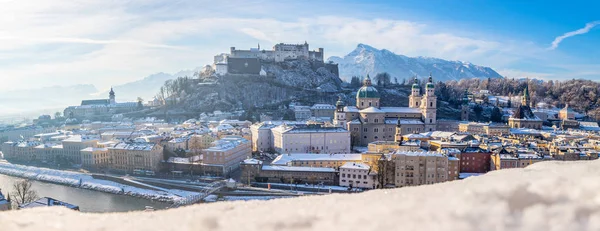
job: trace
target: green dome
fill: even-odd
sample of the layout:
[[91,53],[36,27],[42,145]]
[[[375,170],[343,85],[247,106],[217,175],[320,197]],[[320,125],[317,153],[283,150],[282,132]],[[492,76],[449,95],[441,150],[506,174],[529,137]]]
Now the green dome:
[[380,96],[376,88],[371,86],[364,86],[360,88],[357,93],[357,98],[380,98]]
[[434,88],[434,84],[430,82],[428,84],[427,82],[426,88],[430,89],[433,88]]
[[419,89],[420,88],[418,84],[416,84],[416,83],[412,85],[412,89]]

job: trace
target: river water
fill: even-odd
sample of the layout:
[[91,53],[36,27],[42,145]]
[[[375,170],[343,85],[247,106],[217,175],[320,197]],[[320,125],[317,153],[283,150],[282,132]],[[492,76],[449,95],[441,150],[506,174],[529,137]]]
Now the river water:
[[[60,185],[34,181],[33,184],[33,188],[37,193],[39,197],[49,197],[79,206],[81,212],[93,212],[97,213],[108,212],[124,212],[140,210],[144,210],[146,206],[150,206],[156,209],[163,209],[169,207],[171,204],[133,197],[106,193]],[[5,196],[13,190],[12,188],[13,182],[22,179],[0,174],[0,188]]]

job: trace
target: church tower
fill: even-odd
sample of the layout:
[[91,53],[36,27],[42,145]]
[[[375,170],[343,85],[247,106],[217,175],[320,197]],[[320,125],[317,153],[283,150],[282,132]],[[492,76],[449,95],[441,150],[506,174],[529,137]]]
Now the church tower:
[[435,95],[435,88],[431,74],[430,75],[428,81],[426,85],[426,89],[424,97],[423,96],[421,104],[422,118],[425,124],[424,131],[432,131],[436,130],[436,126],[437,122],[436,117],[437,109],[437,98]]
[[112,104],[116,104],[115,95],[115,93],[112,87],[111,88],[111,89],[109,93],[109,103]]
[[530,99],[528,87],[529,83],[527,83],[527,85],[525,87],[524,93],[522,97],[522,103],[521,101],[522,106],[530,106]]
[[462,101],[461,116],[461,120],[464,121],[469,121],[469,111],[470,111],[469,107],[469,103],[468,92],[466,88],[464,94]]
[[400,145],[401,143],[403,138],[402,136],[401,121],[399,117],[398,119],[395,133],[395,137],[394,141]]
[[337,126],[341,127],[346,128],[345,124],[346,122],[346,114],[344,109],[345,107],[345,102],[343,101],[341,96],[339,96],[338,100],[336,103],[336,110],[334,114],[334,125]]
[[412,87],[412,92],[410,96],[409,97],[409,107],[412,108],[419,108],[420,106],[421,99],[419,82],[416,76],[415,76]]

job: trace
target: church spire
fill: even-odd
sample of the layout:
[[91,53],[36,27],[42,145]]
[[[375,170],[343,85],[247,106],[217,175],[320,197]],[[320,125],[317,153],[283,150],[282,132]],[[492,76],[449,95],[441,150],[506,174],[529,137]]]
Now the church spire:
[[115,104],[116,102],[115,97],[116,99],[115,94],[115,93],[112,87],[111,88],[111,89],[109,93],[109,98],[110,104]]
[[527,80],[527,83],[525,87],[522,99],[522,105],[525,106],[529,106],[530,102],[529,87],[529,80]]

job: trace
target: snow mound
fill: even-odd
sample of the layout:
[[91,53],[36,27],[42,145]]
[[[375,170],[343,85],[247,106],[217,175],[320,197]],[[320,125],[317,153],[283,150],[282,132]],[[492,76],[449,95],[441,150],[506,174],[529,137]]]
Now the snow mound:
[[244,230],[252,231],[283,230],[458,230],[462,231],[479,230],[600,230],[600,161],[582,162],[549,162],[537,163],[527,168],[496,171],[484,175],[463,180],[432,185],[386,190],[378,190],[354,194],[338,194],[323,196],[311,196],[265,201],[257,201],[214,203],[154,212],[136,212],[124,214],[91,214],[82,216],[77,212],[59,208],[47,208],[13,211],[0,214],[0,221],[3,231],[72,230]]

